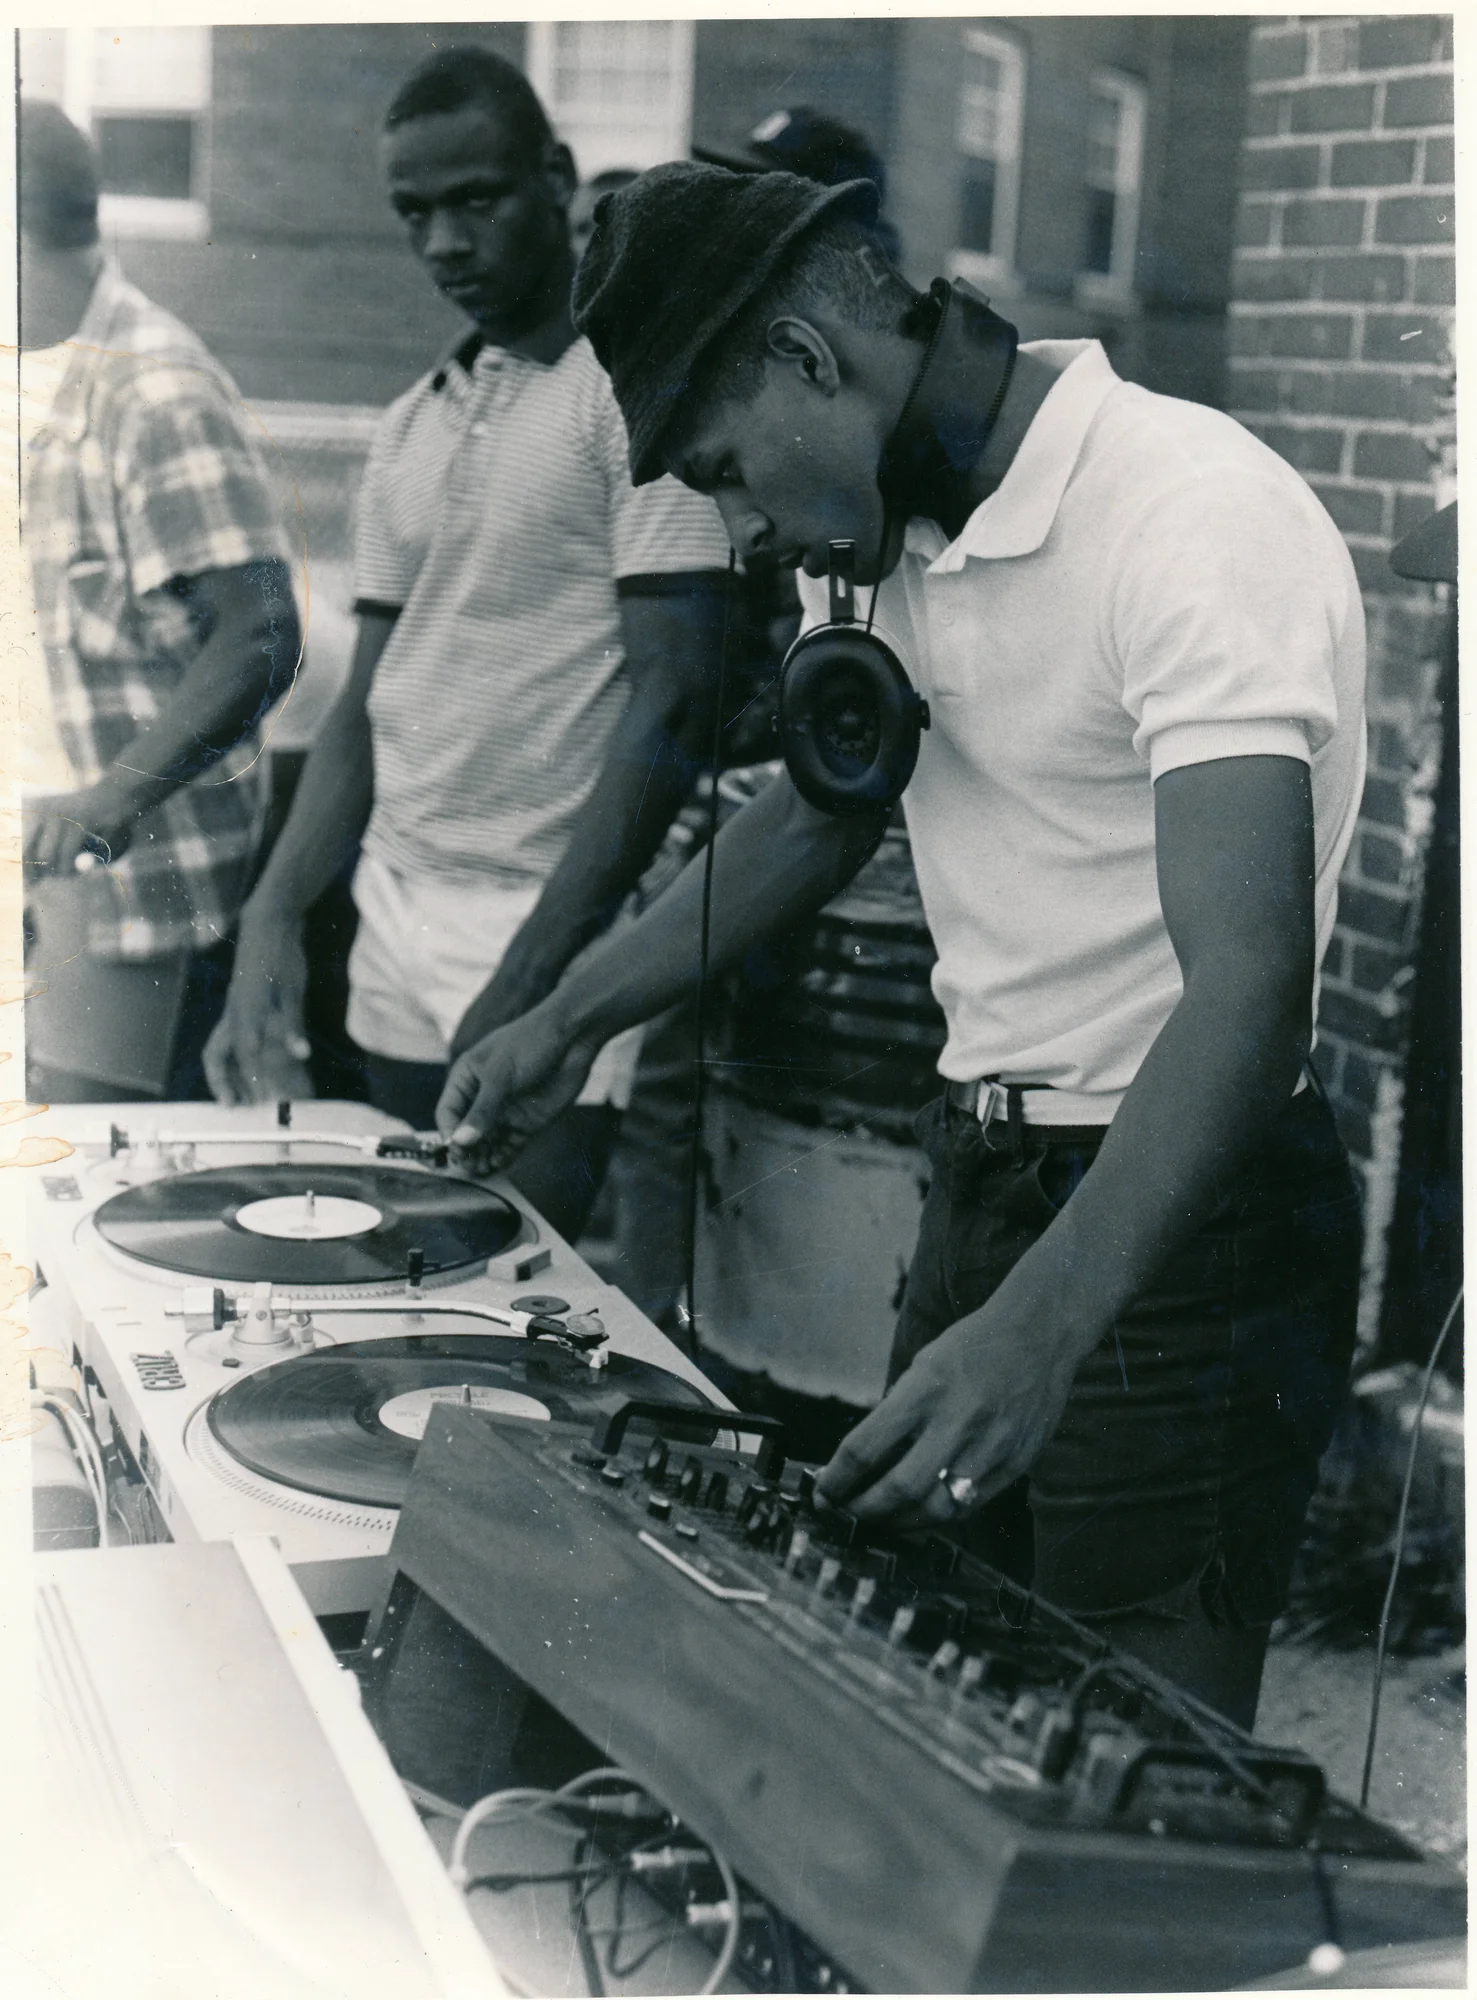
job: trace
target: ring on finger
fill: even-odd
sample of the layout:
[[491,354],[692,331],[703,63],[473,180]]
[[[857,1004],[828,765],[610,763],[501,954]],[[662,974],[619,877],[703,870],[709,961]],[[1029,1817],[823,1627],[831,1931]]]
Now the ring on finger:
[[946,1489],[952,1503],[959,1509],[969,1505],[975,1496],[977,1481],[966,1475],[955,1475],[947,1465],[939,1471],[938,1480]]

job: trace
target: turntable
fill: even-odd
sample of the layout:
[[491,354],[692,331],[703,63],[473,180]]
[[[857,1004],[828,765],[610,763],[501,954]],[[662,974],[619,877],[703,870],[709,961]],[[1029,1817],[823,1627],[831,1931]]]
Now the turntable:
[[316,1102],[294,1107],[232,1109],[206,1104],[53,1107],[44,1124],[74,1149],[66,1160],[30,1171],[30,1258],[45,1286],[31,1302],[36,1339],[72,1355],[86,1381],[99,1430],[131,1454],[173,1539],[205,1541],[250,1531],[272,1533],[317,1614],[367,1610],[373,1602],[420,1434],[437,1402],[454,1401],[539,1423],[601,1413],[627,1398],[722,1403],[688,1360],[503,1182],[470,1181],[446,1169],[444,1150],[362,1105]]

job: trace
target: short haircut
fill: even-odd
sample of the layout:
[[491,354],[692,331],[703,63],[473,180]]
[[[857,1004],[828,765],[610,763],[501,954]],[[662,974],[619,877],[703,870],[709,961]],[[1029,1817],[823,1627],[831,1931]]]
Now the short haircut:
[[416,70],[400,88],[389,107],[383,124],[388,132],[420,118],[457,112],[470,106],[485,106],[503,123],[516,146],[530,161],[539,158],[555,137],[545,110],[527,77],[515,65],[480,45],[454,45],[435,54]]
[[24,98],[19,105],[17,162],[19,223],[26,237],[42,248],[61,251],[88,247],[98,242],[99,165],[91,142],[53,103]]
[[838,217],[824,221],[802,237],[756,296],[747,303],[719,335],[698,369],[689,407],[694,416],[720,398],[749,402],[763,384],[768,328],[777,316],[807,317],[818,308],[828,308],[858,330],[895,333],[918,298],[913,286],[887,262],[872,231],[850,218]]

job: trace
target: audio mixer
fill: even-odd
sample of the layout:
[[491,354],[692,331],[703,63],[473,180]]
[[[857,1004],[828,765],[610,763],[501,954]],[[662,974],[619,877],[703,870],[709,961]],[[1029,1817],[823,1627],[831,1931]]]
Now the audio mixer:
[[[771,1421],[634,1402],[589,1424],[514,1425],[463,1407],[439,1406],[427,1428],[391,1549],[392,1583],[373,1650],[387,1662],[415,1591],[422,1591],[729,1859],[742,1878],[830,1956],[849,1984],[894,1991],[1219,1989],[1276,1972],[1330,1940],[1347,1949],[1455,1934],[1465,1928],[1465,1887],[1456,1874],[1326,1789],[1322,1769],[1301,1753],[1260,1743],[939,1534],[871,1540],[852,1517],[816,1504],[813,1471],[787,1462]],[[761,1439],[757,1456],[724,1448],[723,1421]]]

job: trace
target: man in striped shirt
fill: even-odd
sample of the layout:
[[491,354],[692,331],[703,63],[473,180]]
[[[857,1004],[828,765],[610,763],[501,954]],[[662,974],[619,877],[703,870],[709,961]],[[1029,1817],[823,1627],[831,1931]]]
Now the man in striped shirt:
[[[523,74],[483,49],[448,49],[404,85],[387,114],[384,151],[392,201],[433,281],[474,323],[454,352],[387,410],[373,445],[360,500],[356,560],[359,636],[349,681],[309,760],[289,820],[244,914],[231,1000],[206,1057],[215,1094],[229,1102],[278,1095],[304,1054],[302,916],[360,845],[353,887],[360,920],[350,965],[349,1031],[365,1052],[371,1095],[380,1108],[428,1128],[450,1056],[546,995],[571,959],[611,922],[687,792],[711,727],[728,544],[716,507],[668,479],[636,491],[630,483],[624,425],[605,374],[570,320],[572,162]],[[576,1234],[595,1192],[629,1082],[635,1051],[612,1044],[575,1107],[531,1143],[512,1171],[521,1190],[566,1234]]]

